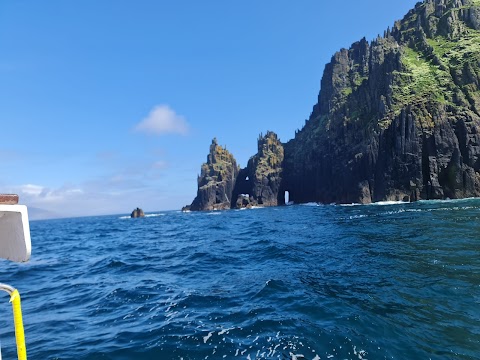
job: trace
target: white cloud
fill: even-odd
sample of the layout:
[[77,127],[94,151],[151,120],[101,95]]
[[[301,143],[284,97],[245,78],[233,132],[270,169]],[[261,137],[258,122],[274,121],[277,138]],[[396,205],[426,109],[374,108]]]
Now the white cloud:
[[167,105],[158,105],[151,110],[148,116],[141,121],[135,128],[136,131],[143,132],[148,134],[159,135],[170,133],[185,135],[189,132],[189,127],[184,117],[179,115]]
[[65,184],[58,187],[31,183],[22,185],[4,186],[5,192],[18,194],[20,198],[19,203],[28,206],[31,220],[46,218],[127,213],[138,206],[146,211],[157,210],[161,208],[174,209],[181,206],[176,199],[171,199],[171,195],[162,190],[165,183],[162,179],[169,164],[161,159],[154,162],[141,162],[131,166],[119,169],[115,172],[82,182],[78,184]]
[[66,186],[56,189],[52,189],[39,185],[27,184],[13,187],[13,192],[18,194],[22,202],[32,203],[37,206],[41,206],[47,204],[62,204],[69,199],[76,196],[83,194],[83,190],[79,188]]
[[37,185],[31,184],[27,184],[19,187],[19,191],[22,193],[29,195],[39,196],[44,190],[44,187]]

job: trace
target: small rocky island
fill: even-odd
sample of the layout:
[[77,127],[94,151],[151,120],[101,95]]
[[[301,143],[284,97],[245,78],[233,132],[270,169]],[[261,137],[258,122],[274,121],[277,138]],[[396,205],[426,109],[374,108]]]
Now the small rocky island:
[[189,207],[190,211],[207,210],[222,210],[231,208],[231,203],[232,195],[238,174],[240,169],[237,164],[232,154],[218,144],[215,137],[210,146],[210,151],[207,158],[207,162],[202,165],[201,169],[201,173],[198,179],[198,192],[197,196]]
[[133,210],[131,214],[131,218],[136,218],[145,217],[144,212],[142,209],[137,207],[137,208]]
[[316,202],[325,203],[367,203],[390,200],[399,201],[415,201],[423,199],[453,199],[480,196],[480,2],[476,0],[424,0],[375,40],[368,42],[365,38],[336,53],[325,67],[317,103],[304,127],[288,143],[281,143],[272,131],[258,139],[258,152],[249,160],[246,168],[240,169],[232,155],[214,140],[198,181],[198,194],[189,209],[204,210],[280,205],[284,203],[284,193],[288,191],[290,200],[296,203]]

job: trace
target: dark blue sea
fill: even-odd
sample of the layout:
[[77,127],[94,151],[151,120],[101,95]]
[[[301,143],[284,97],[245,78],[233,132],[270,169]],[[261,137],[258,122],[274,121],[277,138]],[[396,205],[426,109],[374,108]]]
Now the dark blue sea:
[[[32,256],[30,263],[20,264],[0,261],[0,281],[17,287],[21,293],[28,359],[339,359],[480,359],[480,199],[452,201],[346,206],[319,206],[315,204],[246,210],[192,213],[159,212],[140,219],[131,219],[120,215],[31,222]],[[0,336],[3,359],[16,359],[12,313],[6,292],[0,303]]]

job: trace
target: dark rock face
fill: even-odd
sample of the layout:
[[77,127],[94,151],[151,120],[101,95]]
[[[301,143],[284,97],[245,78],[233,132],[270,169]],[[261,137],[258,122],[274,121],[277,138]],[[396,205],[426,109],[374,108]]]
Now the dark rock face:
[[419,4],[381,38],[369,43],[363,40],[337,53],[326,67],[318,100],[306,125],[285,147],[284,178],[283,188],[290,191],[290,197],[294,202],[365,203],[384,200],[406,200],[456,198],[480,196],[480,80],[480,36],[477,17],[480,7],[467,0],[429,0]]
[[218,145],[217,140],[214,138],[210,147],[210,152],[207,158],[207,162],[202,165],[201,174],[198,178],[198,191],[196,197],[190,206],[190,210],[194,211],[203,210],[214,210],[231,209],[232,196],[239,170],[235,159],[227,150]]
[[[314,202],[331,203],[367,203],[386,200],[409,201],[480,196],[480,3],[476,0],[424,0],[380,37],[370,43],[364,39],[336,53],[325,67],[317,103],[303,129],[296,132],[294,139],[282,145],[272,132],[259,140],[259,151],[239,173],[233,197],[239,200],[233,206],[260,205],[269,206],[282,204],[284,191],[289,191],[290,199],[296,203]],[[248,199],[240,194],[249,194]]]
[[251,197],[247,194],[241,194],[237,196],[237,201],[235,205],[235,208],[239,209],[246,208],[251,208],[255,203],[252,197]]
[[233,194],[234,198],[243,199],[240,203],[237,201],[236,207],[244,207],[245,199],[247,197],[241,194],[248,194],[248,206],[275,206],[283,203],[283,196],[280,192],[282,178],[284,154],[284,149],[282,144],[275,133],[268,131],[265,136],[260,135],[258,142],[258,153],[254,156],[250,158],[246,169],[241,170],[237,179],[237,185]]
[[131,216],[131,218],[138,218],[146,216],[144,215],[144,211],[141,209],[137,207],[136,209],[132,211]]

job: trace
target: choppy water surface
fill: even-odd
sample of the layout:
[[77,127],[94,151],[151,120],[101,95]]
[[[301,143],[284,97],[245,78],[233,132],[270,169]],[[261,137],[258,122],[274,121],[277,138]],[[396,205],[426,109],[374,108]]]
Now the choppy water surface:
[[[0,260],[0,281],[15,285],[21,292],[29,359],[393,359],[479,359],[480,353],[480,200],[358,206],[296,206],[238,211],[195,213],[166,212],[142,219],[131,219],[119,216],[81,218],[31,222],[33,252],[31,262],[20,265]],[[0,337],[4,360],[16,358],[11,310],[7,294],[0,298]]]

